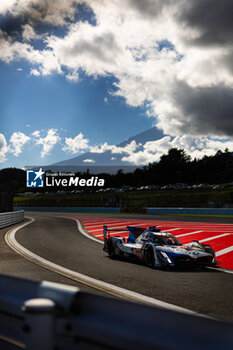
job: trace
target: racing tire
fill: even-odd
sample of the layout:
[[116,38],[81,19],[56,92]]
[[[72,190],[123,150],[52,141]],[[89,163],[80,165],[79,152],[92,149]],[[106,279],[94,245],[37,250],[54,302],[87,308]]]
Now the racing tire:
[[146,246],[144,252],[144,259],[146,266],[151,267],[149,268],[154,268],[155,266],[155,260],[154,251],[152,247],[150,246]]
[[113,259],[116,257],[115,248],[113,243],[111,239],[110,240],[109,239],[107,243],[108,249],[108,253],[110,258]]
[[203,244],[202,245],[203,247],[205,252],[210,254],[214,256],[213,257],[215,256],[215,252],[213,248],[210,246]]
[[[205,252],[210,254],[214,257],[212,258],[215,258],[215,262],[210,265],[210,266],[215,267],[217,266],[215,253],[214,249],[210,246],[206,246],[205,244],[202,244],[203,248],[204,248]],[[205,267],[207,267],[206,265]]]

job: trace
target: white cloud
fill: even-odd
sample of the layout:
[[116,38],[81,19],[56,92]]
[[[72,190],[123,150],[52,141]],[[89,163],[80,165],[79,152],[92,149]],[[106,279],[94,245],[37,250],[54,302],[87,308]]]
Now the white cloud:
[[79,80],[79,76],[78,72],[74,71],[66,75],[66,79],[71,82],[77,82]]
[[120,154],[125,153],[130,154],[134,152],[137,148],[141,146],[141,144],[137,144],[134,140],[127,144],[123,147],[121,147],[113,145],[109,145],[109,144],[105,142],[104,144],[90,147],[90,152],[95,153],[103,153],[107,151],[109,151],[113,154]]
[[31,69],[30,72],[30,76],[39,76],[42,74],[36,69]]
[[86,159],[82,161],[85,163],[93,164],[96,162],[92,159]]
[[117,147],[113,145],[107,145],[109,144],[105,142],[104,144],[93,146],[90,147],[90,152],[95,153],[103,153],[107,151],[111,151],[114,147]]
[[141,151],[134,154],[130,154],[129,156],[125,156],[120,160],[127,162],[129,162],[135,165],[148,165],[149,163],[158,162],[162,154],[160,153],[152,154],[149,152],[145,151]]
[[62,149],[63,151],[72,153],[73,154],[79,153],[79,152],[89,148],[88,147],[89,140],[84,138],[83,134],[81,133],[78,134],[78,135],[73,138],[65,138],[65,144],[66,144]]
[[123,147],[120,147],[114,146],[111,151],[114,154],[119,154],[126,153],[130,154],[136,151],[139,146],[140,148],[141,144],[137,144],[135,140],[132,141],[128,144]]
[[70,26],[70,30],[64,39],[53,36],[47,38],[47,46],[54,53],[55,57],[59,59],[60,64],[72,71],[80,68],[86,71],[87,75],[105,75],[109,72],[115,72],[117,67],[120,62],[122,49],[120,40],[116,38],[111,31],[105,31],[105,29],[100,26],[93,26],[86,22],[79,23]]
[[149,163],[158,162],[161,156],[166,153],[168,149],[172,148],[172,146],[171,142],[172,138],[170,136],[166,136],[158,140],[146,142],[143,146],[138,152],[133,151],[128,153],[130,154],[127,156],[122,157],[122,161],[129,162],[136,165],[146,165]]
[[73,20],[76,10],[76,4],[80,2],[80,0],[58,0],[54,1],[42,0],[1,0],[0,5],[0,14],[4,15],[7,13],[14,17],[18,17],[23,16],[27,18],[31,23],[36,22],[46,23],[54,25],[62,25],[67,24],[66,19]]
[[1,0],[0,5],[0,13],[4,15],[10,10],[8,9],[14,8],[12,7],[16,5],[16,0]]
[[[221,124],[221,109],[211,108],[217,93],[219,97],[217,104],[221,106],[226,105],[223,96],[228,94],[232,101],[233,76],[230,66],[229,56],[233,50],[232,44],[200,45],[196,40],[200,35],[201,31],[198,27],[193,28],[180,20],[181,15],[188,11],[190,3],[186,0],[168,1],[148,1],[143,2],[127,0],[123,2],[119,0],[112,2],[107,1],[89,0],[88,2],[96,15],[97,25],[94,26],[86,22],[71,24],[66,36],[62,38],[51,36],[47,38],[47,44],[60,64],[71,72],[81,68],[89,75],[95,76],[112,74],[117,78],[118,82],[114,84],[117,89],[112,95],[123,96],[128,104],[132,106],[142,106],[146,103],[149,115],[154,117],[158,127],[168,134],[176,136],[185,133],[191,135],[208,134],[217,135],[233,133],[233,124],[228,114]],[[228,103],[228,108],[233,112],[233,106]],[[229,87],[228,91],[223,91],[223,87]],[[71,79],[69,73],[66,78]]]
[[39,138],[40,136],[40,132],[41,131],[38,130],[34,131],[31,135],[34,137]]
[[26,24],[22,25],[22,37],[24,41],[28,41],[42,39],[43,36],[41,35],[36,34],[36,33],[33,27],[31,27],[33,26],[29,24]]
[[24,43],[17,41],[15,41],[8,35],[0,29],[0,44],[1,48],[0,53],[0,60],[5,61],[3,62],[9,63],[13,61],[13,60],[18,61],[22,59],[26,60],[33,65],[38,65],[38,69],[34,68],[31,68],[31,74],[34,75],[39,76],[38,72],[42,75],[49,75],[55,72],[59,74],[63,74],[58,58],[55,55],[50,49],[42,50],[35,49],[32,45],[28,43]]
[[6,156],[8,149],[6,140],[4,135],[0,133],[0,163],[4,162],[5,160],[6,162]]
[[41,137],[39,131],[35,131],[33,134],[34,137],[36,137],[35,142],[36,145],[42,145],[43,147],[41,152],[41,156],[42,158],[50,154],[50,153],[54,147],[60,140],[60,138],[58,134],[56,129],[50,129],[47,131],[47,135],[45,137]]
[[23,148],[26,143],[30,141],[30,137],[21,132],[14,132],[11,136],[9,142],[10,143],[9,150],[12,153],[17,157],[18,157],[18,155],[22,153]]
[[233,150],[233,139],[216,139],[208,137],[203,136],[199,137],[185,136],[180,136],[174,137],[166,136],[158,140],[148,142],[143,145],[143,149],[138,152],[132,152],[127,156],[122,157],[122,161],[129,162],[136,165],[147,165],[150,161],[150,163],[159,161],[160,157],[164,154],[166,154],[169,149],[174,148],[184,149],[191,157],[193,159],[195,158],[200,159],[204,157],[205,155],[210,156],[215,154],[219,150],[224,151],[227,147],[231,153]]

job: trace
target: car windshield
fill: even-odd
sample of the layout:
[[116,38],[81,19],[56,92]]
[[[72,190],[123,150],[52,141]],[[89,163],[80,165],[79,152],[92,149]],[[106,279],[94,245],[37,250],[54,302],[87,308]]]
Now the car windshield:
[[175,237],[174,236],[168,237],[170,236],[156,236],[154,240],[154,242],[159,244],[166,245],[182,245],[180,241]]

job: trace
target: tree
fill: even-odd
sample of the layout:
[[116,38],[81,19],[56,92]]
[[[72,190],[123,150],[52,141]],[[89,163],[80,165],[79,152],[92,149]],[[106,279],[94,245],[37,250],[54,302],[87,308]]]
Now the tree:
[[6,168],[1,170],[0,171],[0,191],[9,192],[13,193],[11,194],[15,194],[18,192],[25,191],[26,181],[26,174],[24,170],[15,168]]
[[161,179],[163,179],[163,183],[169,183],[182,182],[186,181],[186,177],[189,167],[191,161],[191,157],[182,149],[173,148],[169,150],[167,155],[165,155],[161,156],[160,160],[159,165],[158,167],[161,175]]

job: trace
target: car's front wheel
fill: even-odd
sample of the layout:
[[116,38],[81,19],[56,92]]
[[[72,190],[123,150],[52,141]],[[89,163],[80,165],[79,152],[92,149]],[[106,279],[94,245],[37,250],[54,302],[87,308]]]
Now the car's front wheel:
[[154,251],[152,247],[150,246],[146,246],[144,252],[144,259],[146,266],[151,267],[151,268],[155,266],[155,260]]
[[208,253],[214,256],[215,256],[215,252],[213,248],[212,247],[208,245],[202,244],[203,247],[206,253]]

